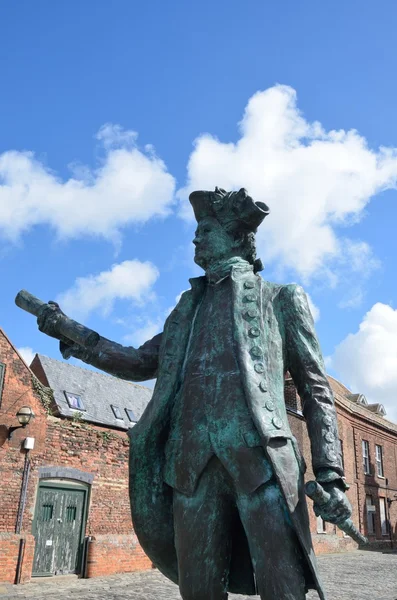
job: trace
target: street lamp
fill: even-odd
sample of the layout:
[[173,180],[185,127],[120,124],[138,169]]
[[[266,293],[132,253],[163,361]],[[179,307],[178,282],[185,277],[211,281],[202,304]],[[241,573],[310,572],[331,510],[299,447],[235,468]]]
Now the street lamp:
[[31,419],[35,417],[33,410],[27,406],[23,406],[17,411],[16,416],[20,424],[19,426],[10,427],[8,431],[8,441],[12,438],[14,431],[20,428],[24,428],[30,423]]

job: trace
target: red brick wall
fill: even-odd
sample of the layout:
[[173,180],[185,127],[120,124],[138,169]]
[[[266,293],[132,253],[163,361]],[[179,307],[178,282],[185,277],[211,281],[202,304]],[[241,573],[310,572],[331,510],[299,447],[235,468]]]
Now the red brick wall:
[[[355,461],[357,466],[354,481],[357,488],[359,517],[364,531],[369,538],[372,544],[379,546],[388,546],[390,542],[390,531],[384,536],[381,530],[380,507],[380,498],[393,499],[397,494],[397,438],[391,433],[372,427],[367,421],[357,419],[350,424],[354,438],[354,449]],[[372,496],[372,502],[376,509],[375,516],[375,534],[369,534],[367,528],[366,495]],[[393,540],[397,545],[397,500],[390,505],[390,521],[392,526]],[[364,473],[362,453],[362,440],[369,441],[370,475]],[[384,477],[378,476],[375,458],[375,445],[382,445]]]
[[7,533],[0,533],[0,581],[14,584],[16,581],[18,558],[21,546],[21,540],[25,540],[25,545],[21,552],[21,564],[20,583],[25,583],[30,580],[34,553],[34,536],[27,534],[23,535]]
[[152,568],[152,564],[139,545],[136,537],[133,533],[129,535],[102,535],[94,537],[88,547],[87,577],[104,576],[116,573],[147,570]]
[[[355,549],[358,546],[349,538],[344,537],[343,533],[328,522],[325,526],[326,530],[325,534],[317,532],[317,520],[312,508],[313,502],[307,498],[309,512],[310,524],[314,549],[317,554],[333,552],[332,553]],[[310,440],[307,433],[307,429],[305,420],[297,415],[289,412],[289,422],[293,434],[297,439],[302,453],[305,459],[307,466],[307,471],[305,475],[305,482],[315,479],[312,469],[311,462],[311,457]],[[351,503],[354,503],[354,495],[349,489],[348,496]]]
[[[368,420],[352,413],[337,403],[338,424],[339,436],[343,443],[344,465],[346,481],[350,486],[347,495],[352,506],[352,519],[354,523],[361,532],[367,535],[367,523],[365,501],[366,494],[372,495],[373,502],[376,507],[375,520],[375,534],[368,537],[373,547],[390,547],[390,535],[382,535],[381,531],[379,497],[388,497],[392,500],[397,493],[397,433],[389,432],[371,420],[371,413],[368,414]],[[335,530],[332,524],[326,523],[326,534],[317,534],[317,522],[312,509],[312,502],[308,499],[311,530],[316,553],[342,551],[358,547],[350,538],[345,537],[339,529]],[[296,414],[289,413],[289,420],[292,431],[298,441],[308,467],[305,479],[307,481],[314,478],[311,468],[311,459],[310,442],[307,432],[305,421]],[[370,447],[371,476],[364,475],[362,453],[362,439],[368,440]],[[375,462],[375,444],[383,446],[384,460],[384,479],[377,476]],[[393,537],[394,547],[397,547],[397,500],[390,505],[390,520]],[[286,404],[294,398],[293,393],[294,389],[291,380],[286,380]],[[389,481],[386,491],[386,477]],[[293,401],[299,404],[299,399]]]
[[[21,448],[22,441],[28,436],[36,437],[36,448],[44,448],[46,415],[38,395],[32,389],[32,373],[21,359],[2,331],[0,329],[0,362],[6,365],[3,384],[3,388],[0,398],[0,493],[1,499],[0,522],[0,581],[4,581],[14,583],[18,558],[21,535],[15,534],[23,471],[26,451]],[[26,543],[20,581],[25,582],[30,578],[34,547],[34,538],[30,535],[30,530],[23,529]],[[23,406],[30,406],[36,416],[26,428],[15,430],[11,440],[7,439],[9,427],[19,425],[15,413]]]
[[[44,466],[69,467],[94,475],[90,496],[86,535],[95,536],[96,567],[91,569],[93,574],[99,574],[107,568],[107,573],[129,571],[151,567],[150,561],[146,558],[133,533],[128,496],[128,439],[126,433],[47,415],[39,395],[32,388],[32,374],[0,329],[0,362],[6,364],[4,386],[0,408],[0,493],[1,497],[0,532],[8,533],[7,542],[4,546],[7,559],[0,563],[0,581],[14,582],[20,536],[13,536],[16,524],[25,455],[26,451],[21,449],[21,443],[27,436],[35,438],[35,448],[29,452],[31,468],[22,528],[23,534],[31,534],[39,481],[39,468]],[[18,424],[15,414],[22,405],[31,406],[36,416],[26,429],[15,431],[12,441],[7,441],[8,426]],[[23,567],[23,582],[29,578],[33,565],[34,537],[27,535],[30,541],[26,548]],[[109,549],[118,560],[109,560]],[[114,571],[109,571],[109,564],[113,564]]]
[[90,495],[86,534],[94,537],[95,541],[91,544],[89,560],[93,561],[89,570],[89,576],[93,576],[147,569],[151,568],[151,562],[144,554],[133,532],[128,495],[128,454],[129,448],[127,436],[124,432],[118,432],[108,429],[59,419],[55,417],[47,417],[47,444],[43,452],[37,453],[32,458],[32,474],[29,485],[25,527],[30,527],[34,515],[35,499],[38,486],[38,466],[61,466],[74,468],[94,475]]

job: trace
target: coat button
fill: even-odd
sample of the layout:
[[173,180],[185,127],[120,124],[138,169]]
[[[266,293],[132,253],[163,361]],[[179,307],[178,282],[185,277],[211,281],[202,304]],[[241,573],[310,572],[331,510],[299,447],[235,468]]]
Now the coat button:
[[259,387],[262,392],[267,392],[267,385],[265,381],[262,381],[259,383]]
[[270,411],[274,411],[275,409],[275,404],[271,401],[270,400],[266,402],[265,407],[266,409]]
[[254,318],[258,316],[258,314],[257,310],[251,309],[250,309],[245,312],[246,316],[250,318]]
[[244,300],[248,302],[255,302],[257,300],[257,296],[256,298],[255,294],[247,294],[246,296],[245,294]]
[[327,432],[324,436],[325,440],[329,443],[333,443],[335,441],[335,437],[331,432]]
[[265,370],[264,364],[262,363],[256,363],[254,366],[254,370],[258,373],[263,373]]
[[249,330],[249,335],[252,337],[258,337],[260,335],[260,331],[259,328],[255,327],[251,327]]
[[258,358],[260,358],[264,355],[263,354],[261,347],[257,346],[253,346],[250,351],[253,357]]
[[244,284],[244,288],[247,289],[253,289],[255,287],[255,283],[251,281],[246,281]]
[[330,426],[332,425],[332,421],[333,422],[331,417],[326,415],[326,416],[323,417],[323,424],[329,427]]
[[273,417],[272,422],[275,428],[280,429],[282,428],[283,424],[282,420],[278,417]]

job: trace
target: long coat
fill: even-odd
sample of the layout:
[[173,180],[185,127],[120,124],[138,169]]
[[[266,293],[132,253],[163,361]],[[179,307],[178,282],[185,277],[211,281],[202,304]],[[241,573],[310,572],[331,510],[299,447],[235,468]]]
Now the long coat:
[[[301,398],[311,443],[314,473],[323,468],[330,468],[343,474],[339,450],[335,408],[306,296],[301,287],[296,285],[281,286],[267,282],[251,271],[234,266],[231,273],[233,296],[233,326],[243,387],[250,412],[286,501],[291,520],[305,557],[306,587],[317,589],[319,596],[324,600],[324,595],[318,575],[311,539],[303,476],[305,465],[296,441],[289,427],[284,399],[284,375],[289,370]],[[152,398],[139,422],[129,431],[130,445],[129,481],[132,516],[135,531],[141,545],[156,567],[174,582],[178,584],[178,572],[175,548],[172,509],[172,489],[163,482],[164,452],[176,390],[183,375],[184,362],[194,319],[205,287],[205,277],[190,279],[192,288],[183,294],[177,306],[168,317],[162,334],[138,349],[137,371],[147,368],[147,376],[157,376],[157,381]],[[229,585],[229,592],[255,595],[254,577],[245,534],[241,527],[236,534],[238,539],[234,540]],[[276,411],[265,409],[269,399],[275,405]],[[262,357],[258,356],[258,345],[262,351]]]

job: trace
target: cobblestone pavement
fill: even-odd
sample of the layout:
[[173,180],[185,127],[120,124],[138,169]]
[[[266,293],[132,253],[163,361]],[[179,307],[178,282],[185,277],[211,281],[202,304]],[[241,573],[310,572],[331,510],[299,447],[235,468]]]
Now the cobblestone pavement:
[[[79,579],[74,576],[66,576],[40,579],[28,584],[16,586],[0,583],[0,600],[62,600],[66,599],[79,600],[180,600],[178,588],[167,580],[157,570],[147,572],[126,574],[90,579]],[[397,554],[385,554],[374,552],[357,552],[329,555],[319,557],[319,566],[327,594],[327,600],[397,600]],[[246,596],[230,595],[230,600],[245,600]],[[312,592],[307,596],[307,600],[314,600],[318,598],[316,593]],[[257,600],[257,596],[251,597],[246,600]]]

